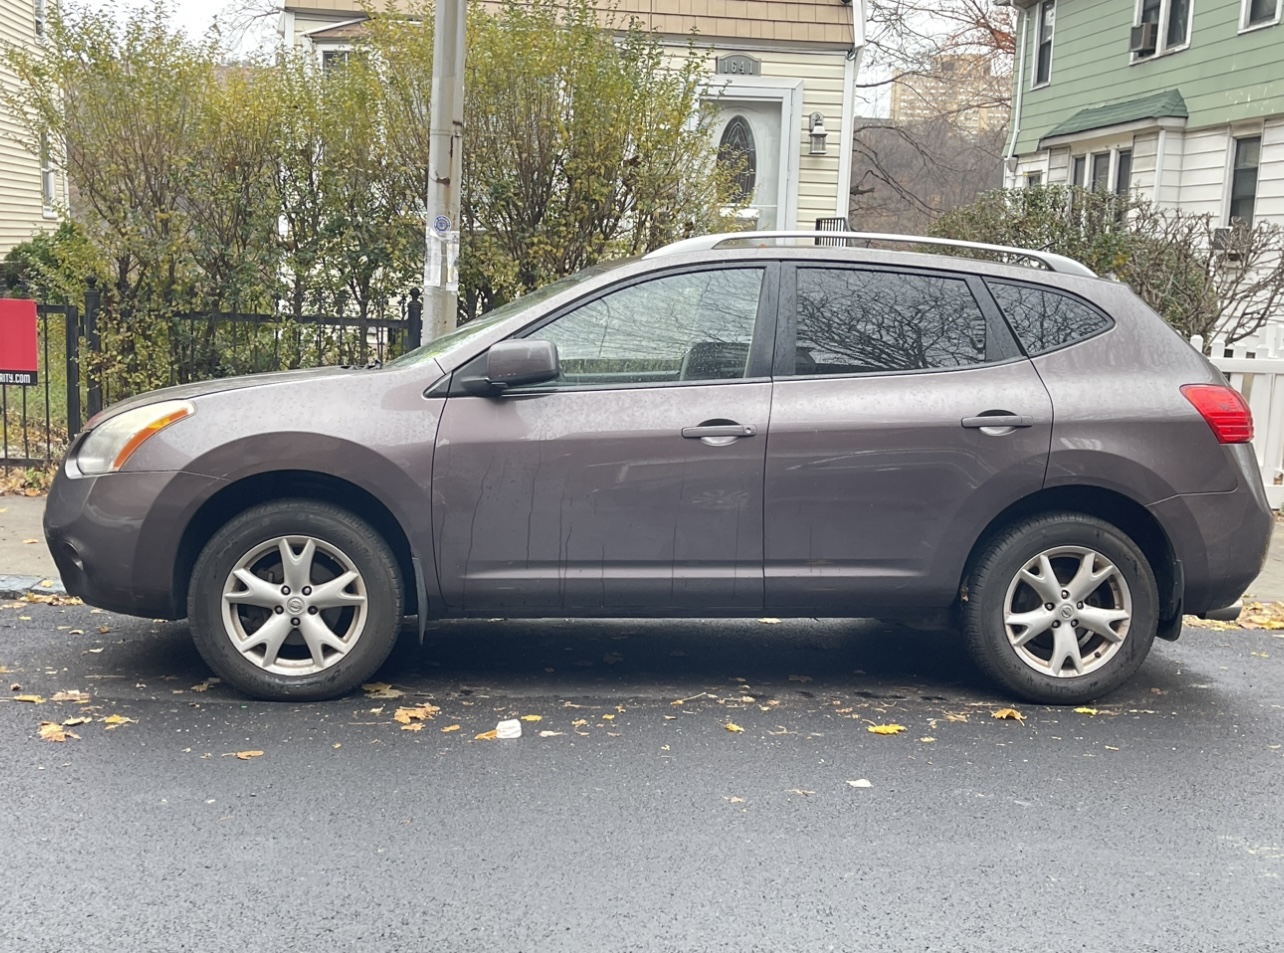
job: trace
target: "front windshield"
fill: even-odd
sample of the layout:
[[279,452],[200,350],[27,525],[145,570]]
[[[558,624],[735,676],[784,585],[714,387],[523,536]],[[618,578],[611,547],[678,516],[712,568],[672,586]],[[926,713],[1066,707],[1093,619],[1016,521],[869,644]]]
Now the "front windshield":
[[420,365],[448,354],[475,336],[498,323],[532,309],[547,300],[571,287],[616,268],[629,260],[625,259],[592,266],[546,285],[506,303],[476,319],[388,362],[385,367],[399,367]]

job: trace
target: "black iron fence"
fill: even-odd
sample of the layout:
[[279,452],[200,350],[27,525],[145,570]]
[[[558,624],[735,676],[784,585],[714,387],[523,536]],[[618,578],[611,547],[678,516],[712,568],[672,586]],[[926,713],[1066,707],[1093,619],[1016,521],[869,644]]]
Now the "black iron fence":
[[[150,325],[150,333],[159,339],[148,341],[146,379],[155,387],[252,373],[329,365],[364,365],[387,360],[418,344],[423,306],[416,288],[406,297],[374,307],[365,317],[315,314],[292,315],[225,312],[180,314]],[[36,385],[0,384],[0,468],[44,466],[58,459],[87,417],[138,390],[133,378],[115,372],[119,355],[112,352],[122,333],[103,318],[100,290],[91,282],[86,290],[83,315],[75,305],[37,305],[38,369]]]

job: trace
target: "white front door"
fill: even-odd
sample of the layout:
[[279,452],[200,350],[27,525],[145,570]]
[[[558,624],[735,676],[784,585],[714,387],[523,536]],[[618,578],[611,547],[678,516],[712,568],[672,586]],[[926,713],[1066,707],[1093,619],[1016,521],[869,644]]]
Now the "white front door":
[[783,198],[781,161],[782,147],[782,105],[780,101],[742,100],[723,98],[719,100],[719,116],[714,128],[714,140],[719,150],[719,160],[735,164],[740,170],[738,180],[744,198],[748,200],[747,218],[752,219],[757,230],[769,230],[792,227],[792,223],[783,221],[781,203]]

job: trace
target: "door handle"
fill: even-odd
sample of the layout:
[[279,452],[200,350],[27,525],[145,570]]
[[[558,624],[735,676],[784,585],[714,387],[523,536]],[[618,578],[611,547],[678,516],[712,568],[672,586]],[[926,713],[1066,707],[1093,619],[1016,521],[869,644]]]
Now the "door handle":
[[1033,426],[1033,417],[1028,415],[997,414],[961,418],[961,427],[974,429],[995,428],[1020,428]]
[[685,438],[693,439],[737,437],[747,437],[754,436],[757,431],[753,425],[727,424],[714,424],[688,427],[682,428],[681,435]]

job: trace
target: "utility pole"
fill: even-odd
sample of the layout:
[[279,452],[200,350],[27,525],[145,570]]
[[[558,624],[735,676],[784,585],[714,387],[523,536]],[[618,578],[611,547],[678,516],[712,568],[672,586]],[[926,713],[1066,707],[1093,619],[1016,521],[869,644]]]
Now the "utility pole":
[[420,343],[425,343],[455,328],[457,320],[460,195],[462,172],[463,94],[466,0],[436,0],[430,115],[429,163],[425,215],[426,257],[424,279],[425,310]]

